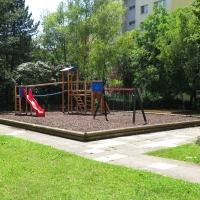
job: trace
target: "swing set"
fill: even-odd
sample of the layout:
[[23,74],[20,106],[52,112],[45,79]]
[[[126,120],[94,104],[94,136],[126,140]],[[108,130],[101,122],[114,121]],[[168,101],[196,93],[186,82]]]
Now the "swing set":
[[[110,109],[113,113],[119,110],[123,110],[125,116],[126,114],[125,110],[126,111],[130,111],[131,110],[133,105],[132,104],[134,88],[105,88],[105,91],[108,98],[108,103],[110,107]],[[120,105],[119,103],[120,101]],[[111,108],[112,106],[112,110]]]
[[[104,88],[103,86],[100,98],[100,100],[103,95],[104,97],[104,104],[106,103],[105,100],[106,102],[105,98],[106,94],[105,92],[113,94],[114,93],[119,92],[123,92],[123,96],[124,96],[124,92],[129,92],[129,97],[130,98],[131,95],[133,98],[133,115],[132,122],[135,123],[136,109],[136,101],[138,98],[138,102],[139,102],[143,117],[145,124],[147,124],[147,120],[145,115],[143,107],[139,93],[137,88]],[[96,110],[94,114],[94,118],[95,118],[97,109],[98,109],[98,103],[96,109]],[[105,117],[108,122],[107,116],[107,113],[105,109]],[[130,110],[130,104],[129,105],[129,112]],[[130,103],[130,99],[129,99],[129,103]],[[123,103],[123,107],[124,109],[124,105]],[[114,105],[113,106],[114,108]]]

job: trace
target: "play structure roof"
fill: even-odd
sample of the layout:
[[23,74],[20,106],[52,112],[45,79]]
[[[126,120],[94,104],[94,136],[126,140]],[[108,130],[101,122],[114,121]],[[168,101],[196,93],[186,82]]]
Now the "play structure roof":
[[61,72],[70,70],[74,71],[79,70],[75,67],[72,66],[65,68],[59,71],[63,71]]

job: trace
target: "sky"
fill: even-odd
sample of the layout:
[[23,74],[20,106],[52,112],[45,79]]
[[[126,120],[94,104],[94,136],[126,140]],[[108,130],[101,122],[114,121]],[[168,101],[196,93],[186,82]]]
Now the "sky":
[[40,21],[41,17],[40,17],[43,12],[44,11],[48,9],[51,12],[56,11],[58,4],[63,0],[25,0],[25,5],[28,6],[29,6],[29,13],[32,13],[32,19],[34,19],[34,22]]

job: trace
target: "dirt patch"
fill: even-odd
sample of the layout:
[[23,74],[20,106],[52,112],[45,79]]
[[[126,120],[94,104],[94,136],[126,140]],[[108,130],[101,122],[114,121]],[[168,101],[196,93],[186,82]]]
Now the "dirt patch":
[[[0,113],[0,118],[12,120],[45,126],[64,129],[68,130],[84,132],[106,130],[123,128],[139,126],[145,126],[144,123],[143,115],[139,112],[136,113],[135,123],[133,125],[132,121],[133,117],[133,113],[119,112],[113,112],[107,115],[108,120],[107,122],[104,115],[97,115],[94,120],[93,115],[69,114],[64,114],[61,112],[46,112],[46,117],[36,117],[35,114],[31,115],[16,115],[13,113]],[[146,113],[147,124],[150,125],[170,123],[179,122],[189,121],[200,120],[200,118],[193,116],[174,115],[164,114],[156,114]]]

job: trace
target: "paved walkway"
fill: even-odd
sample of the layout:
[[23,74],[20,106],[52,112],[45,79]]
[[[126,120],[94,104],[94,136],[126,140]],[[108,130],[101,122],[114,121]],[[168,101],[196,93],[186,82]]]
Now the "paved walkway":
[[179,161],[155,157],[144,155],[144,153],[158,149],[177,146],[183,144],[192,142],[196,140],[197,136],[200,136],[200,127],[189,128],[183,129],[159,132],[140,135],[129,136],[103,140],[88,142],[81,142],[48,135],[16,128],[3,125],[0,124],[0,134],[10,135],[39,143],[79,155],[80,156],[98,161],[105,162],[112,164],[123,165],[131,168],[149,171],[178,179],[182,179],[188,181],[198,183],[200,184],[200,165]]

